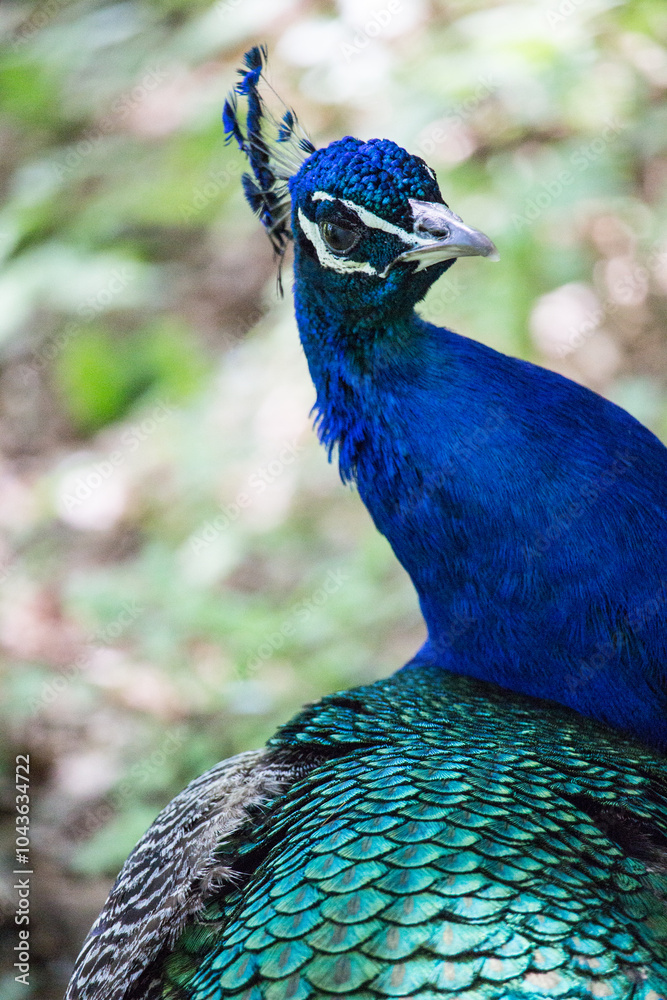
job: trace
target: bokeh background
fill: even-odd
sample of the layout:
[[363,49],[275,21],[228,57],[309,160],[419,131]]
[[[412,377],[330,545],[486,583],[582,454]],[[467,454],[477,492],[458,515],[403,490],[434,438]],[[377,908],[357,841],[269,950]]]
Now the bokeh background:
[[[276,296],[276,268],[265,236],[241,197],[241,155],[223,142],[219,111],[245,47],[267,42],[273,83],[318,145],[345,134],[390,137],[428,159],[453,209],[497,241],[502,262],[461,261],[434,287],[423,307],[429,317],[502,350],[554,368],[610,397],[667,437],[667,7],[663,0],[368,0],[116,0],[3,0],[0,10],[0,189],[0,593],[2,842],[7,851],[0,900],[6,973],[0,980],[1,997],[60,998],[79,946],[124,858],[158,811],[186,782],[223,757],[259,744],[304,701],[390,672],[410,657],[423,637],[412,588],[352,491],[343,487],[315,441],[308,415],[313,396],[291,312],[289,265],[284,301]],[[29,753],[31,769],[31,986],[14,982],[14,760]]]

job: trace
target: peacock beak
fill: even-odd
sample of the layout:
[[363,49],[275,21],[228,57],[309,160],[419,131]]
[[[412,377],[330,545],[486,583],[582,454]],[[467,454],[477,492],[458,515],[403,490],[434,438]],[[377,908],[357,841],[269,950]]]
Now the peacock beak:
[[485,234],[467,225],[444,204],[418,201],[410,198],[414,221],[414,246],[397,257],[394,262],[418,262],[417,271],[439,262],[465,256],[482,256],[494,260],[499,260],[499,254],[494,244]]

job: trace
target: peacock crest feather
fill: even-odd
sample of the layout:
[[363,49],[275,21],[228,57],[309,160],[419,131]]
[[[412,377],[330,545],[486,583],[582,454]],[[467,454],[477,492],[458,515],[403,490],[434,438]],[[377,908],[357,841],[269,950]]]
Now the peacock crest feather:
[[[301,127],[294,111],[286,107],[281,118],[276,118],[267,107],[259,89],[261,80],[275,94],[264,74],[267,53],[266,46],[255,46],[244,55],[244,67],[239,70],[241,78],[224,104],[223,121],[227,143],[234,139],[248,158],[251,172],[243,175],[242,182],[246,199],[265,227],[277,257],[282,258],[292,234],[290,227],[290,198],[288,181],[316,149]],[[247,113],[244,132],[239,116],[238,96],[247,100]]]

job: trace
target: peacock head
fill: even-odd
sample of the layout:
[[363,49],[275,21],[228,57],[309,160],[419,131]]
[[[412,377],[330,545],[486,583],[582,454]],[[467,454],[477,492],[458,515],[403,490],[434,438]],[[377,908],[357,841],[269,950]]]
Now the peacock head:
[[[482,233],[466,225],[444,202],[433,170],[423,161],[388,139],[359,140],[348,136],[317,150],[301,130],[296,116],[289,109],[279,123],[267,113],[258,89],[267,51],[258,47],[248,51],[236,92],[226,103],[223,118],[228,138],[234,138],[248,157],[253,172],[243,178],[246,196],[268,231],[276,252],[282,256],[290,238],[295,244],[295,289],[298,300],[306,297],[354,323],[375,322],[386,312],[395,315],[412,309],[432,284],[460,256],[481,256],[498,259],[494,244]],[[248,112],[245,135],[239,123],[236,94],[247,96]],[[266,138],[266,125],[274,125],[274,139]]]

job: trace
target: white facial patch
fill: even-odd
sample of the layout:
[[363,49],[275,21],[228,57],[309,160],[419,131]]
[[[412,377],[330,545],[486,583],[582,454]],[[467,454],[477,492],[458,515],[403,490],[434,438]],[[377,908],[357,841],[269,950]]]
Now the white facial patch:
[[498,260],[498,253],[492,241],[480,231],[468,226],[445,204],[408,199],[413,217],[413,229],[410,233],[348,199],[336,198],[327,192],[317,191],[312,196],[314,201],[339,202],[356,215],[362,225],[388,233],[408,245],[408,249],[391,260],[383,271],[379,272],[368,262],[359,262],[331,252],[324,241],[317,224],[310,221],[299,208],[298,217],[304,233],[311,242],[323,266],[341,273],[352,272],[371,274],[381,278],[385,278],[396,262],[416,263],[416,272],[435,264],[465,256],[482,256],[494,260]]
[[299,223],[304,234],[309,239],[317,254],[320,264],[339,273],[347,273],[352,272],[378,275],[378,271],[368,262],[362,262],[337,256],[331,252],[324,242],[317,224],[308,219],[299,207],[298,212]]
[[[298,217],[301,228],[314,247],[321,265],[341,273],[358,272],[385,278],[392,265],[393,261],[382,272],[378,272],[369,262],[360,262],[333,254],[324,242],[317,224],[308,219],[299,207]],[[327,192],[317,191],[312,196],[313,201],[337,201],[356,214],[360,222],[369,228],[380,230],[398,238],[412,249],[432,243],[434,238],[414,232],[407,232],[365,208],[347,199],[335,198]]]
[[312,197],[314,201],[318,200],[337,201],[355,213],[361,222],[370,228],[375,228],[396,236],[404,242],[413,246],[420,238],[414,233],[409,233],[361,206],[347,199],[333,197],[325,192],[315,192]]

